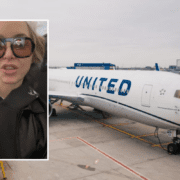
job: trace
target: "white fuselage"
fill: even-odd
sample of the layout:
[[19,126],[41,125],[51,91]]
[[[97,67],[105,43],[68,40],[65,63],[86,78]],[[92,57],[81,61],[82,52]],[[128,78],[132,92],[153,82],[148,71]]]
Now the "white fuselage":
[[90,106],[113,114],[119,115],[138,122],[152,126],[167,129],[180,129],[180,98],[174,97],[176,90],[180,90],[180,76],[169,72],[152,71],[112,70],[68,70],[50,69],[49,74],[49,85],[50,91],[58,94],[65,93],[71,95],[75,95],[84,98],[84,101],[79,104],[84,105]]

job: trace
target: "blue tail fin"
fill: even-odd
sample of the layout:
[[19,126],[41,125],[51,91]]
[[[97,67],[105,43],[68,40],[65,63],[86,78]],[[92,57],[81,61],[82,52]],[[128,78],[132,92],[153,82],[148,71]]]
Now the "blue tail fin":
[[158,63],[155,63],[156,71],[159,71],[159,68]]

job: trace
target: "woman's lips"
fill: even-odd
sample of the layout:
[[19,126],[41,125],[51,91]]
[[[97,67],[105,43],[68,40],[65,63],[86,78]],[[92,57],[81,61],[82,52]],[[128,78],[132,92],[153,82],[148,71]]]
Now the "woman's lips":
[[17,73],[17,69],[8,70],[6,69],[2,69],[3,73],[5,73],[7,75],[15,75]]
[[11,76],[15,75],[17,72],[18,67],[14,64],[9,64],[7,63],[3,65],[1,69],[4,74]]

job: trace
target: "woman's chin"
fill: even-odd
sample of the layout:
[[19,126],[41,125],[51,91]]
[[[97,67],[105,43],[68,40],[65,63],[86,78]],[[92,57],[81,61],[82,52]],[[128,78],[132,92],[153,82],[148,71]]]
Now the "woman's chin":
[[4,77],[3,79],[3,83],[6,84],[16,84],[21,81],[21,80],[16,77]]

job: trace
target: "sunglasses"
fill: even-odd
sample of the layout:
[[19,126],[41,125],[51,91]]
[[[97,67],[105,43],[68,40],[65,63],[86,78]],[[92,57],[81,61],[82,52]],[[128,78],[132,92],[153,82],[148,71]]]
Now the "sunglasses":
[[30,57],[32,54],[35,48],[35,45],[31,38],[23,37],[18,37],[14,38],[4,38],[0,39],[0,58],[2,58],[5,54],[7,48],[6,46],[6,42],[11,42],[11,49],[15,57],[19,58],[23,58]]

